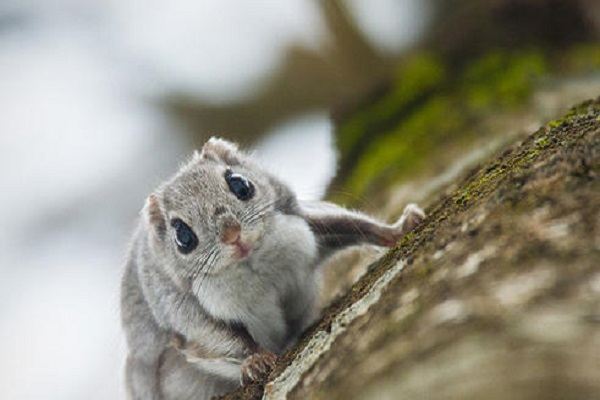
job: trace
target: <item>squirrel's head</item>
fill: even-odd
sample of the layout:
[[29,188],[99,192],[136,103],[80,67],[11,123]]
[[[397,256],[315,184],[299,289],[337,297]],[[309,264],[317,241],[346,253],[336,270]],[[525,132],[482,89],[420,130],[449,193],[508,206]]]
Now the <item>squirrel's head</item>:
[[150,243],[155,254],[163,260],[168,273],[182,285],[192,285],[208,274],[217,274],[227,268],[235,268],[259,249],[265,235],[276,234],[269,229],[272,219],[276,213],[296,214],[298,208],[293,192],[275,178],[261,169],[233,143],[214,137],[207,141],[200,152],[195,152],[191,160],[180,169],[175,176],[148,197],[143,213],[148,229]]

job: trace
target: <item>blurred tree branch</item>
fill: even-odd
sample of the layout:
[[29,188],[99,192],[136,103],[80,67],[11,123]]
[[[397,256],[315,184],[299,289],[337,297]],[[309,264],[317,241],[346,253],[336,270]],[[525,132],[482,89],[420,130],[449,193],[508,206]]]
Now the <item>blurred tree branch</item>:
[[389,63],[366,39],[349,15],[342,1],[338,0],[328,1],[322,0],[318,3],[329,34],[327,42],[322,45],[321,49],[315,51],[298,45],[293,45],[288,48],[283,63],[259,92],[249,99],[232,104],[214,105],[197,100],[184,94],[175,94],[165,99],[164,104],[171,114],[185,123],[192,133],[199,134],[201,140],[206,134],[224,134],[237,140],[242,140],[263,134],[275,125],[298,114],[326,108],[343,99],[353,98],[370,87],[377,80],[385,76]]
[[[283,62],[261,89],[252,96],[236,103],[216,105],[185,93],[174,93],[161,100],[167,112],[188,128],[195,146],[211,134],[221,134],[242,142],[253,140],[278,124],[297,115],[318,110],[335,108],[339,118],[355,109],[357,99],[361,99],[361,104],[372,100],[374,95],[387,87],[387,78],[398,59],[380,52],[371,45],[349,14],[343,0],[316,0],[328,32],[327,39],[317,51],[294,43],[287,49]],[[600,33],[600,2],[593,0],[427,0],[433,13],[429,27],[417,47],[437,53],[449,64],[461,68],[476,56],[492,48],[539,48],[545,50],[558,50],[575,42],[598,40]]]

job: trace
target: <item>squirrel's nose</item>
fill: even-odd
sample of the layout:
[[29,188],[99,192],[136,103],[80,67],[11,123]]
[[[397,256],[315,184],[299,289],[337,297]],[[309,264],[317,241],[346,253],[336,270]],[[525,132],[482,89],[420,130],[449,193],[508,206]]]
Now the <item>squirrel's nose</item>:
[[231,221],[224,224],[221,235],[221,241],[226,244],[234,244],[239,240],[241,232],[241,227],[239,223]]

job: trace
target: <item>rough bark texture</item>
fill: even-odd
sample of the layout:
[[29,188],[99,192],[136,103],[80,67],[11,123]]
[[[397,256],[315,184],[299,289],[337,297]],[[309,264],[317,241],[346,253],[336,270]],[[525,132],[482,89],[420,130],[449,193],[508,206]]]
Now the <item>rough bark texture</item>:
[[348,292],[327,308],[321,321],[305,334],[299,345],[282,358],[266,384],[246,387],[225,397],[232,400],[262,398],[271,399],[566,399],[600,399],[600,146],[600,99],[579,105],[560,120],[553,121],[473,171],[449,193],[429,206],[427,221],[372,266]]

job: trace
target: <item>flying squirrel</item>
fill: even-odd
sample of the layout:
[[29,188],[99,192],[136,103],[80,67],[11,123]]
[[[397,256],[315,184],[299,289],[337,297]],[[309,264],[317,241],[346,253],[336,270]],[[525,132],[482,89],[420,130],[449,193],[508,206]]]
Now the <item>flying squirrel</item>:
[[391,246],[423,220],[425,215],[418,206],[409,203],[396,224],[385,224],[365,215],[324,201],[308,202],[299,200],[288,186],[263,168],[233,143],[213,137],[174,175],[148,197],[132,240],[121,285],[121,318],[127,341],[126,388],[130,400],[208,399],[231,391],[243,384],[264,378],[273,366],[278,356],[295,343],[300,334],[318,317],[319,265],[332,253],[352,245],[367,243],[382,246]]

